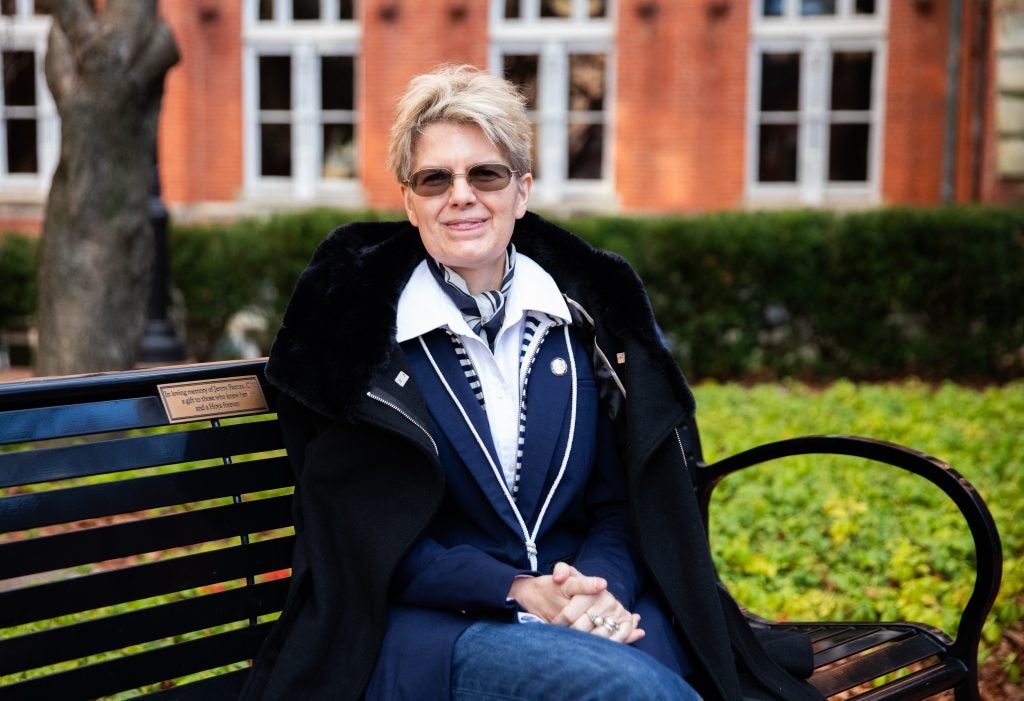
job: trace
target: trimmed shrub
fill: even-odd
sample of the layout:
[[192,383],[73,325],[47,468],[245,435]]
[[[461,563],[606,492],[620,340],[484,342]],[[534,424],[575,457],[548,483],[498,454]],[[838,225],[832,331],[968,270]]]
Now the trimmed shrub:
[[36,301],[36,258],[37,242],[35,238],[17,234],[0,234],[0,329],[9,328],[21,324],[34,313]]

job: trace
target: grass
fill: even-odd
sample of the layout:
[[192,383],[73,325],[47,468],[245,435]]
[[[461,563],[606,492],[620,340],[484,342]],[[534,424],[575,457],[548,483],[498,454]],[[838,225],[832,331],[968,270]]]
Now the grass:
[[[712,545],[716,561],[733,595],[755,612],[772,618],[852,620],[909,619],[931,624],[953,634],[973,583],[973,545],[961,516],[950,500],[936,488],[917,477],[892,468],[875,467],[860,459],[800,457],[738,473],[721,484],[712,505]],[[877,385],[841,381],[822,389],[791,383],[752,386],[706,383],[695,387],[705,458],[711,462],[764,442],[802,435],[839,433],[866,436],[904,444],[944,460],[975,485],[993,513],[1003,542],[1004,570],[1001,592],[985,626],[985,641],[995,643],[1005,627],[1024,618],[1024,522],[1019,518],[1024,506],[1024,381],[980,389],[948,384],[936,386],[914,381]]]

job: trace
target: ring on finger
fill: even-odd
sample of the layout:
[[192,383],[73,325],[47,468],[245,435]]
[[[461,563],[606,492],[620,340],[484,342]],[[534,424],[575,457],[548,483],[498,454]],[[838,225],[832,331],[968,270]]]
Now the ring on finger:
[[622,626],[618,623],[609,619],[605,619],[602,624],[604,628],[613,633],[619,632]]
[[596,615],[588,611],[587,610],[586,614],[590,620],[594,628],[605,626],[608,622],[606,619],[599,615]]

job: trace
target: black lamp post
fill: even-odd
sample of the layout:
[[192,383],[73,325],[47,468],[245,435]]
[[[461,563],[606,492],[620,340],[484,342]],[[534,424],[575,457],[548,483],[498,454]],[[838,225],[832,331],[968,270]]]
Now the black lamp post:
[[163,364],[180,362],[186,359],[186,352],[184,346],[177,338],[172,325],[167,318],[169,305],[169,276],[167,232],[169,216],[167,209],[161,198],[159,172],[158,164],[154,158],[154,169],[148,208],[154,236],[154,261],[149,309],[149,317],[139,353],[139,362],[143,364]]

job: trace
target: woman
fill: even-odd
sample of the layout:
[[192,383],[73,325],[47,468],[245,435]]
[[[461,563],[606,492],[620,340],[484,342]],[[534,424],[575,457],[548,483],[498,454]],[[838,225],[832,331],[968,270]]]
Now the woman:
[[264,644],[243,696],[256,698],[487,699],[499,698],[816,699],[820,696],[776,665],[753,636],[733,603],[719,591],[691,486],[680,428],[693,414],[693,395],[661,342],[642,284],[625,262],[526,212],[531,188],[530,127],[521,97],[508,82],[468,67],[446,67],[413,80],[400,103],[388,154],[404,199],[408,223],[355,224],[337,229],[322,243],[296,288],[268,362],[268,378],[280,391],[278,411],[296,476],[296,540],[291,591],[280,619]]

